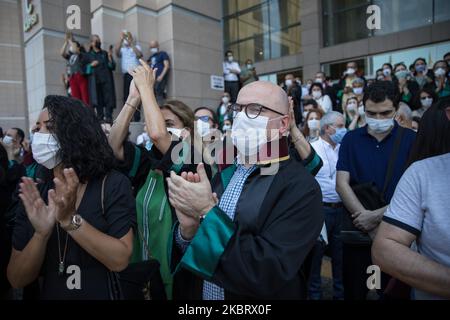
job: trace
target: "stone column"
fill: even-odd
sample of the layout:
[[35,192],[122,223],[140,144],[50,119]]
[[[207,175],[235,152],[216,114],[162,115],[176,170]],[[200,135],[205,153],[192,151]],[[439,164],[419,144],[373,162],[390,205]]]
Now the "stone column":
[[321,42],[322,37],[321,34],[321,8],[320,1],[312,0],[300,0],[301,13],[302,33],[301,39],[303,58],[303,77],[305,82],[307,79],[314,78],[316,72],[320,71],[320,57],[318,53],[320,52]]

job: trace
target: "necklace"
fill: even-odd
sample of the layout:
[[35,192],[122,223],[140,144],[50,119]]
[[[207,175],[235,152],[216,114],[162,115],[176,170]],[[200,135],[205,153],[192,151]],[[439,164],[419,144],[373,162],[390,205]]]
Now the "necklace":
[[58,275],[62,276],[61,275],[64,273],[65,267],[65,263],[64,265],[67,250],[68,238],[68,233],[66,233],[66,235],[64,251],[65,252],[61,253],[60,236],[59,224],[57,222],[57,228],[58,248],[59,259],[58,268]]

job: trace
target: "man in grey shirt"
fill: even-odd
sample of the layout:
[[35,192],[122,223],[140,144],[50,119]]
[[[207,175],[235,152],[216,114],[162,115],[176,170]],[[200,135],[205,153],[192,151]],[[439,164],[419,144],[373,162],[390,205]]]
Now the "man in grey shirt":
[[[372,248],[372,254],[374,263],[380,266],[382,270],[415,288],[413,292],[413,299],[423,300],[428,299],[450,299],[450,152],[443,155],[429,158],[413,163],[401,178],[394,195],[384,216]],[[417,253],[409,248],[414,240],[417,244]]]

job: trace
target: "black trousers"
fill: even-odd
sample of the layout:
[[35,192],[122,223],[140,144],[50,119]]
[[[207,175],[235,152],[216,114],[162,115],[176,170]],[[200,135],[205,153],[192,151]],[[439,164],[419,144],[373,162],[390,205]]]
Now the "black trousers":
[[95,105],[95,110],[96,108],[98,118],[101,120],[105,120],[112,123],[112,119],[114,104],[113,98],[114,96],[114,83],[108,79],[104,78],[97,77],[98,80],[96,84],[97,98],[97,105]]
[[229,93],[230,97],[230,101],[231,103],[235,103],[237,99],[238,94],[240,89],[240,85],[239,81],[225,81],[225,92]]
[[[356,245],[345,243],[343,243],[343,274],[344,296],[344,300],[366,300],[366,297],[369,290],[367,286],[367,279],[372,275],[367,273],[367,268],[372,265],[371,252],[371,245]],[[381,272],[381,289],[376,292],[383,298],[382,294],[390,278],[387,274]]]
[[155,96],[158,104],[160,106],[164,104],[166,97],[166,89],[168,81],[168,74],[166,74],[160,82],[155,82],[154,89]]
[[[129,73],[125,73],[123,77],[123,99],[124,105],[129,95],[129,91],[130,85],[133,79],[133,78]],[[133,119],[134,122],[139,122],[141,118],[140,111],[136,111],[134,114]]]

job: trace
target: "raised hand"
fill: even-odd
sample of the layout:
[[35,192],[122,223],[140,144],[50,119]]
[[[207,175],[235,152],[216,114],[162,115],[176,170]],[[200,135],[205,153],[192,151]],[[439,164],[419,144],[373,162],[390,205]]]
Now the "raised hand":
[[129,103],[137,108],[140,105],[141,99],[139,91],[136,86],[134,80],[132,80],[130,84],[129,91],[129,95],[127,101]]
[[60,225],[69,225],[72,215],[76,214],[76,204],[78,187],[80,183],[74,169],[70,168],[71,169],[64,169],[63,174],[64,178],[62,180],[58,178],[54,178],[55,188],[55,192],[49,193],[49,201],[50,199],[55,203],[56,209],[56,220],[62,224]]
[[33,180],[29,178],[23,177],[20,186],[20,192],[19,196],[23,203],[28,217],[36,233],[43,237],[48,237],[50,236],[56,221],[56,209],[55,204],[51,196],[53,194],[54,196],[54,190],[49,190],[49,196],[48,205],[45,204],[40,195]]
[[156,73],[157,69],[152,70],[148,64],[142,59],[138,60],[140,61],[141,66],[136,67],[134,70],[131,70],[130,75],[132,75],[134,80],[134,82],[139,91],[151,88],[153,88],[153,87],[155,83]]

